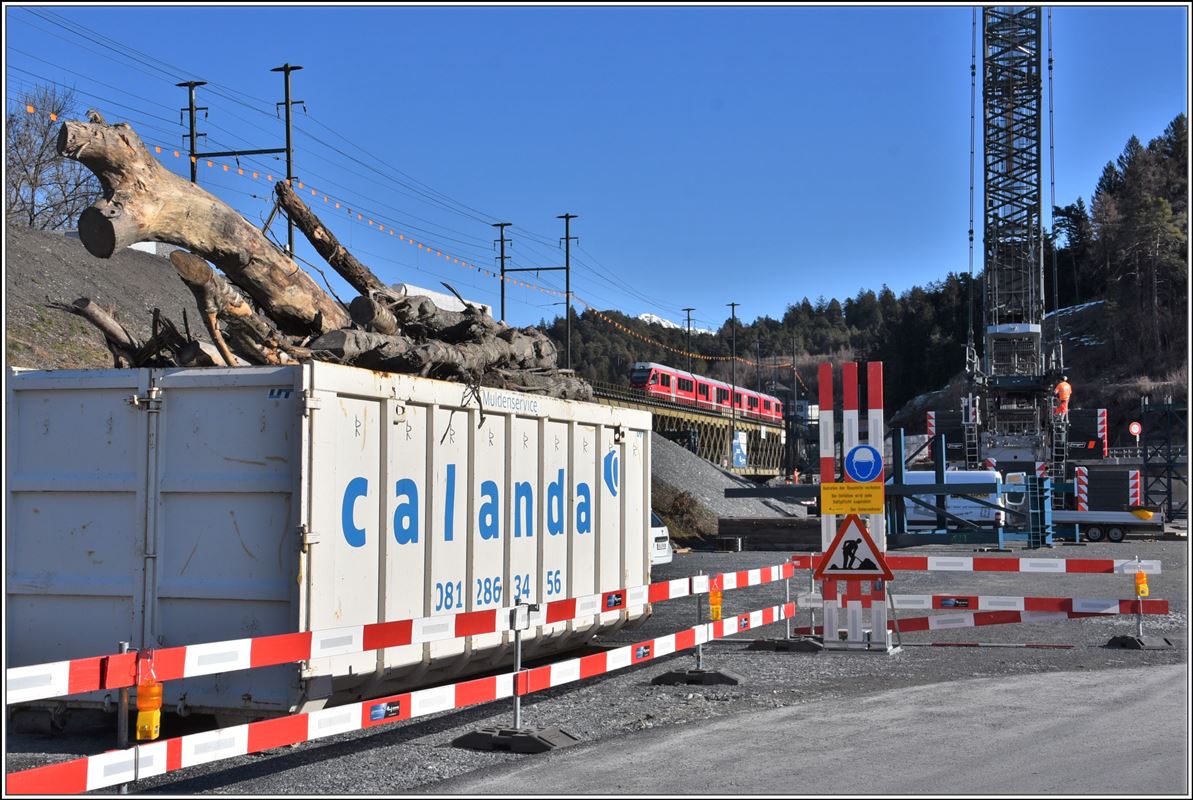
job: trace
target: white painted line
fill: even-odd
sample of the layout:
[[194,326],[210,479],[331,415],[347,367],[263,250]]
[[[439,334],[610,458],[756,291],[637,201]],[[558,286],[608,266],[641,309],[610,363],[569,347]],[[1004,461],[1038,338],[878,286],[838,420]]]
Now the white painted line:
[[892,595],[892,599],[894,606],[897,610],[928,610],[932,609],[932,596],[928,595]]
[[691,589],[691,593],[696,594],[707,593],[709,590],[709,575],[699,575],[690,577]]
[[601,608],[601,595],[587,595],[576,598],[576,617],[594,615],[600,612]]
[[676,651],[676,637],[674,633],[669,635],[654,639],[655,645],[655,657],[671,654]]
[[940,615],[929,618],[929,630],[939,630],[972,627],[974,624],[974,617],[970,614],[957,614],[953,615]]
[[669,580],[668,585],[670,598],[673,599],[689,595],[689,579],[682,579]]
[[646,605],[649,599],[649,590],[647,586],[630,587],[627,591],[627,598],[626,605],[630,608],[634,608]]
[[87,761],[87,774],[86,785],[88,791],[132,781],[136,774],[136,748],[122,750],[118,750],[89,757]]
[[320,738],[361,729],[362,709],[362,702],[329,709],[324,709],[308,713],[308,740]]

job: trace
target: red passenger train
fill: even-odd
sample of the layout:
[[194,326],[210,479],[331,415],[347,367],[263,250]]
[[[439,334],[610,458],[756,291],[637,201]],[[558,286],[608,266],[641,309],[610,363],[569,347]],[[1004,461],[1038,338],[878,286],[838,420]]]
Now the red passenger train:
[[[642,390],[649,395],[688,405],[730,413],[731,408],[729,398],[732,388],[729,384],[653,362],[637,362],[631,365],[630,380],[632,387]],[[773,396],[757,392],[738,386],[734,394],[734,405],[741,416],[780,423],[783,418],[782,402]]]

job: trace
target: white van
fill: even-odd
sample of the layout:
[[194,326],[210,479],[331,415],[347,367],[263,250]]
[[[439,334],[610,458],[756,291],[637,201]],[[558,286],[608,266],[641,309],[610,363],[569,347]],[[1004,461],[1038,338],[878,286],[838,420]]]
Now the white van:
[[[999,489],[1001,477],[996,470],[953,470],[945,472],[945,484],[970,484],[975,483],[990,484],[990,491],[982,494],[958,496],[946,496],[945,511],[982,527],[998,528],[1006,525],[1006,503]],[[931,507],[924,507],[908,499],[906,503],[907,520],[909,528],[936,528],[935,494],[915,495],[915,498]],[[935,471],[905,471],[904,478],[907,484],[932,484],[936,482]],[[974,501],[976,499],[995,504],[998,509]],[[953,527],[958,523],[946,519],[946,523]]]
[[657,514],[651,510],[651,519],[650,537],[651,545],[651,565],[656,565],[672,563],[673,555],[673,550],[667,526]]

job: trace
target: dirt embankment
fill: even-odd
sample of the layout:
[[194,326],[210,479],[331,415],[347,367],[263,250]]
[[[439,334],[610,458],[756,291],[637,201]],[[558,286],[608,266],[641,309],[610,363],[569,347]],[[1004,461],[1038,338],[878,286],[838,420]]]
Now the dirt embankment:
[[115,312],[117,318],[135,335],[148,339],[155,306],[182,329],[184,308],[194,337],[207,341],[193,297],[166,258],[127,248],[106,260],[91,256],[76,237],[5,225],[5,307],[6,329],[5,352],[6,366],[43,369],[81,369],[112,368],[113,362],[100,334],[80,317],[46,307],[49,300],[67,303],[84,296]]

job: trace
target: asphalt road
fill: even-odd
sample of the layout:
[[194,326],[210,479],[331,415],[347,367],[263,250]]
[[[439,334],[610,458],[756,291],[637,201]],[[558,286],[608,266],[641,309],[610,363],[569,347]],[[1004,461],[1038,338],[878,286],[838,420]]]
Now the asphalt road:
[[1166,667],[969,680],[879,692],[842,702],[824,701],[641,732],[585,746],[573,747],[441,783],[430,791],[458,794],[579,794],[599,790],[613,794],[657,792],[665,786],[667,793],[930,794],[1188,794],[1188,716],[1171,711],[1187,706],[1187,667],[1175,665]]

